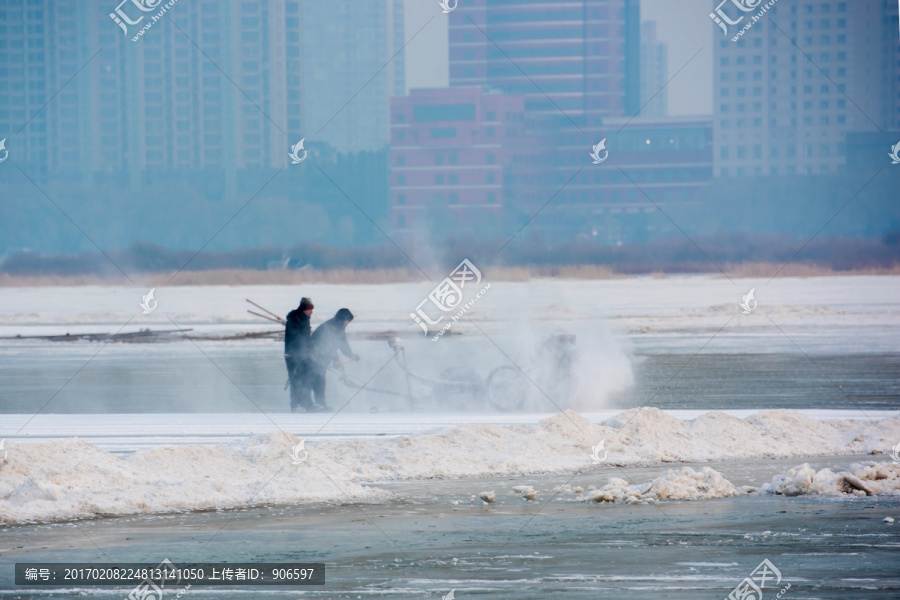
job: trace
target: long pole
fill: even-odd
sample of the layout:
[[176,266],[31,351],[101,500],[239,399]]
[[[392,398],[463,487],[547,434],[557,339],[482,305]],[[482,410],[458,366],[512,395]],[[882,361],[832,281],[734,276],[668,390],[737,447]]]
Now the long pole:
[[268,316],[248,309],[247,312],[254,315],[279,324],[284,324],[284,322]]
[[285,324],[285,320],[279,315],[265,308],[249,299],[246,299],[246,303],[247,302],[270,315],[280,322],[280,323]]

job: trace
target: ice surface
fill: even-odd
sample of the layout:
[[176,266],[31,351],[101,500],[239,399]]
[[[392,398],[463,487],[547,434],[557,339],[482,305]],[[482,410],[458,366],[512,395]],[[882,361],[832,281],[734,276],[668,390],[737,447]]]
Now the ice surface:
[[[690,330],[714,333],[732,316],[736,317],[719,337],[725,339],[734,334],[732,351],[765,352],[773,347],[761,339],[748,342],[747,335],[771,335],[771,340],[786,341],[767,317],[774,319],[782,327],[807,328],[805,335],[834,338],[836,347],[843,351],[895,351],[900,349],[896,303],[897,276],[876,276],[738,279],[732,281],[712,275],[662,277],[636,277],[596,281],[547,279],[522,282],[491,281],[492,287],[471,314],[481,328],[505,321],[534,325],[540,329],[576,331],[590,321],[607,321],[614,331],[654,338],[656,344],[664,343],[668,334]],[[304,285],[301,292],[293,285],[222,286],[179,286],[156,288],[157,310],[143,316],[137,303],[148,288],[104,286],[0,288],[0,335],[50,334],[81,331],[116,331],[130,320],[129,331],[144,327],[172,329],[172,321],[201,333],[266,329],[278,325],[247,315],[245,298],[252,298],[280,315],[296,307],[300,294],[314,297],[317,306],[314,321],[331,316],[338,307],[349,306],[357,316],[352,330],[418,332],[409,315],[434,287],[433,282],[384,284]],[[753,287],[760,305],[752,314],[742,315],[736,303]],[[454,326],[454,331],[468,335],[481,335],[477,328],[463,320]],[[490,270],[484,270],[485,279],[490,281]],[[676,344],[684,346],[683,337]]]

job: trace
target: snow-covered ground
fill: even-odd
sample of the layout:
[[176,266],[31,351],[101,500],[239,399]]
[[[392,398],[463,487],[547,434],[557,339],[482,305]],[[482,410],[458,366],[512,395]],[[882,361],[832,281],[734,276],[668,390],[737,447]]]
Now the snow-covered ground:
[[[592,281],[536,280],[525,282],[494,282],[469,315],[489,334],[511,323],[540,328],[570,330],[586,323],[603,322],[617,333],[653,338],[653,343],[683,344],[686,333],[700,334],[726,328],[720,339],[730,339],[732,350],[754,352],[772,350],[766,342],[784,337],[771,335],[774,322],[816,342],[848,352],[900,351],[900,316],[897,299],[899,276],[869,276],[761,279],[739,279],[731,281],[720,276],[700,275],[659,278],[643,277]],[[276,325],[245,313],[247,297],[282,315],[295,308],[301,295],[311,296],[316,304],[315,323],[332,316],[339,307],[349,306],[358,317],[351,328],[357,333],[390,330],[416,336],[420,332],[409,316],[434,288],[435,283],[397,283],[378,285],[237,286],[180,286],[155,289],[156,310],[145,316],[139,305],[146,288],[85,286],[81,287],[0,288],[0,336],[95,332],[135,331],[141,328],[171,329],[174,322],[183,327],[193,327],[196,333],[217,333],[264,329]],[[737,303],[753,288],[758,305],[750,315],[743,314]],[[463,320],[454,326],[454,332],[476,334],[477,328]]]

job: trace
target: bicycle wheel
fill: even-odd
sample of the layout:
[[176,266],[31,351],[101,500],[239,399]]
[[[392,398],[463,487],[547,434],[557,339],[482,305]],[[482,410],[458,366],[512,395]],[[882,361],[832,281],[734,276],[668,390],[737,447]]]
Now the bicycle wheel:
[[486,381],[487,393],[487,398],[491,406],[501,411],[513,411],[522,407],[529,393],[531,385],[524,373],[518,368],[510,366],[503,366],[493,370]]

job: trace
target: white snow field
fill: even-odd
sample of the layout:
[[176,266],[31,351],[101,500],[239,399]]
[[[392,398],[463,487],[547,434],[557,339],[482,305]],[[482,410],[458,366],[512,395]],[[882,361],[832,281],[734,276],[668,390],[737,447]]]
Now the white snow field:
[[[900,351],[900,314],[897,299],[900,276],[875,276],[737,279],[708,275],[657,278],[641,277],[604,280],[535,280],[524,282],[491,282],[487,269],[482,280],[493,285],[468,314],[489,334],[510,323],[521,329],[572,330],[589,323],[603,323],[615,333],[632,334],[636,341],[648,335],[657,344],[685,344],[685,333],[714,332],[728,323],[728,329],[716,339],[731,340],[730,349],[743,352],[762,352],[791,346],[777,331],[773,333],[772,318],[779,326],[803,329],[803,339],[815,340],[820,349],[831,348],[843,351]],[[148,288],[107,286],[0,288],[0,336],[95,332],[135,331],[141,328],[172,329],[173,321],[181,327],[193,327],[198,334],[267,329],[277,325],[247,314],[246,297],[281,315],[296,307],[300,296],[311,296],[316,304],[314,323],[331,317],[339,307],[349,306],[357,317],[351,328],[354,333],[391,330],[412,335],[422,335],[409,316],[435,286],[436,282],[369,285],[240,286],[177,286],[155,289],[157,309],[145,316],[138,305]],[[742,296],[754,288],[758,306],[746,316],[738,306]],[[463,319],[452,327],[454,332],[475,335],[479,330]]]

